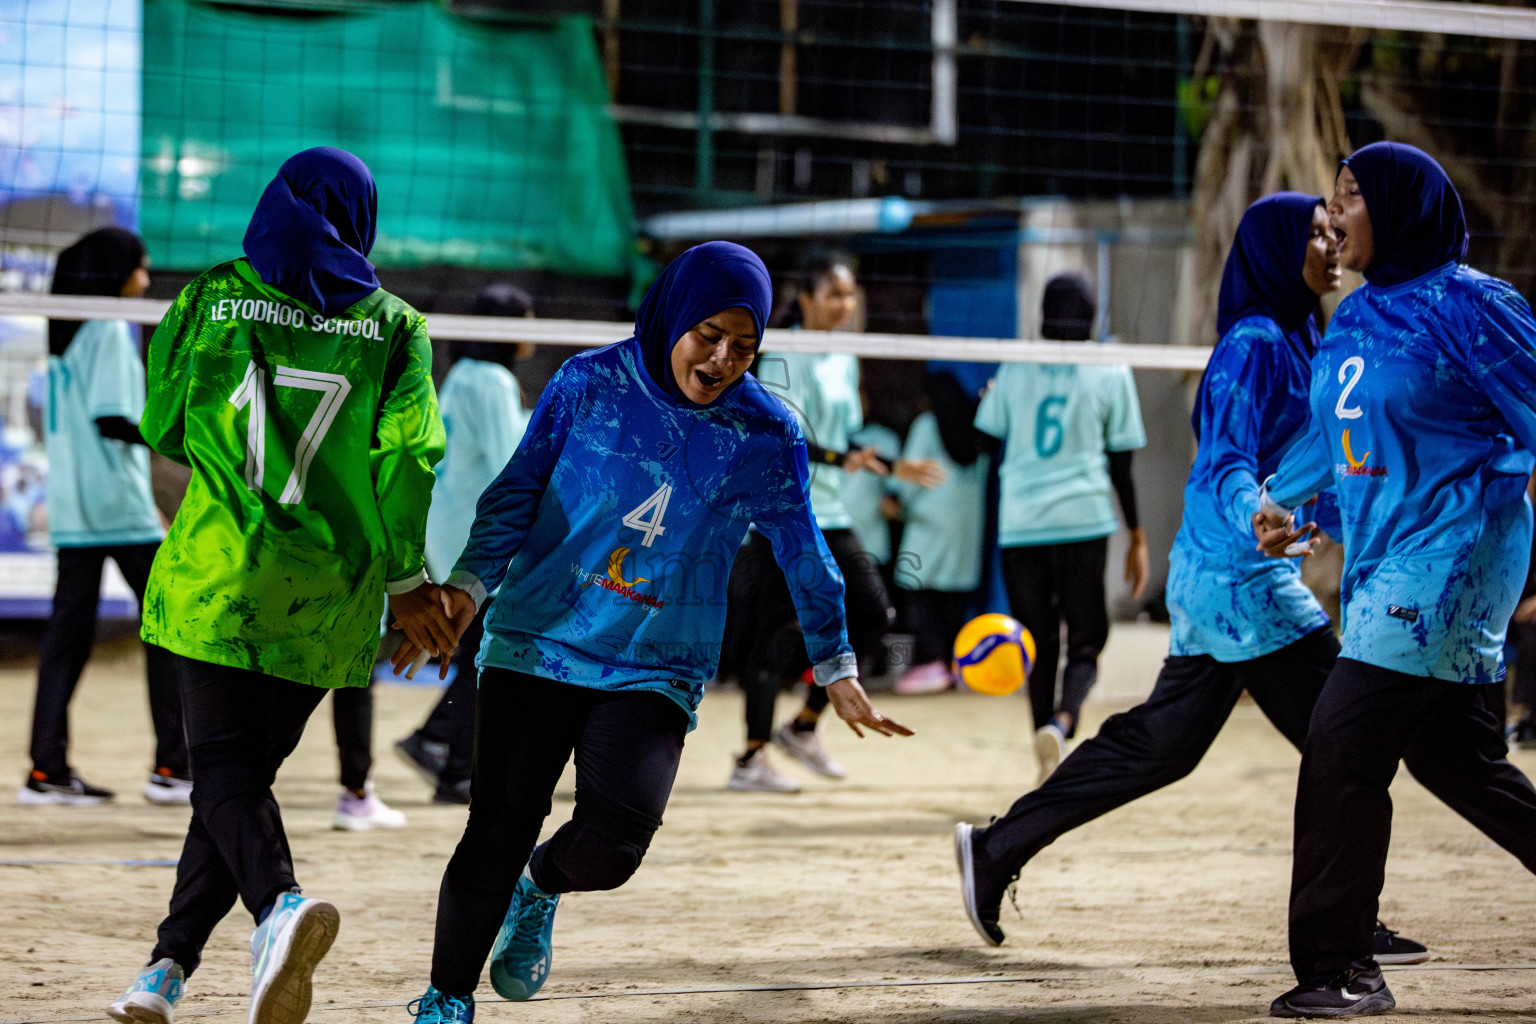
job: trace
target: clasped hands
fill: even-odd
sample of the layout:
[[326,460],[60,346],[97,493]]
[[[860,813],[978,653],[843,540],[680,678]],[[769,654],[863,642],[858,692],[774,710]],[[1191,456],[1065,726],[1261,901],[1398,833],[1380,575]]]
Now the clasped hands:
[[1252,521],[1257,543],[1256,548],[1270,557],[1304,557],[1313,553],[1318,540],[1314,534],[1317,529],[1317,522],[1308,522],[1300,527],[1296,528],[1294,513],[1283,518],[1277,515],[1260,511],[1253,514]]
[[390,659],[395,675],[404,674],[411,679],[426,657],[435,656],[440,659],[440,678],[446,679],[451,661],[461,638],[476,614],[475,602],[468,593],[456,587],[442,586],[427,582],[408,592],[389,596],[389,608],[392,627],[401,630],[405,638]]

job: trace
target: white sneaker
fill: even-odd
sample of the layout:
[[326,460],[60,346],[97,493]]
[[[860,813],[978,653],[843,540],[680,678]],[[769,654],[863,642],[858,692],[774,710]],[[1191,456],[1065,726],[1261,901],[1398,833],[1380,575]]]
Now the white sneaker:
[[370,779],[365,785],[364,797],[358,797],[344,788],[341,793],[333,821],[333,830],[363,831],[375,829],[397,829],[406,826],[406,816],[401,812],[391,808],[376,796],[373,783]]
[[734,790],[764,792],[795,793],[802,789],[799,783],[777,771],[769,762],[767,749],[765,745],[753,752],[744,764],[737,761],[728,782],[728,788]]
[[144,968],[125,992],[107,1008],[106,1015],[123,1024],[172,1024],[174,1007],[185,989],[185,974],[181,967],[168,958],[163,958]]
[[161,769],[150,775],[143,788],[143,795],[148,802],[160,805],[190,805],[193,781],[166,774],[161,774]]
[[247,1024],[304,1024],[312,1001],[312,977],[315,969],[334,941],[339,929],[339,914],[335,906],[326,901],[304,897],[295,891],[281,894],[266,919],[252,934],[253,977]]
[[1036,785],[1042,785],[1056,769],[1065,755],[1066,740],[1064,734],[1053,719],[1035,732],[1035,747],[1040,769]]
[[825,777],[839,780],[847,777],[847,770],[828,755],[821,743],[816,730],[804,731],[794,730],[792,722],[787,722],[773,734],[773,742],[804,766]]

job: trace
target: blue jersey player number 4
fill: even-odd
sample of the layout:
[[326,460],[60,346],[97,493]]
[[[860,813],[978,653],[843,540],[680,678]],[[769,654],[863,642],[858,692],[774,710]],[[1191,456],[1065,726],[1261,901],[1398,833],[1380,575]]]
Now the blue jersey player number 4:
[[[554,912],[561,893],[617,888],[635,872],[660,821],[704,686],[718,666],[729,570],[750,523],[768,539],[788,581],[816,677],[849,727],[894,736],[912,732],[869,705],[845,629],[843,580],[809,509],[807,446],[792,412],[748,374],[772,298],[767,272],[754,253],[720,241],[690,249],[664,271],[638,310],[635,338],[570,358],[544,391],[514,457],[481,497],[467,545],[442,593],[460,636],[481,603],[491,601],[479,661],[473,813],[446,872],[440,897],[431,984],[415,1011],[418,1022],[467,1022],[487,953],[493,986],[505,998],[524,1001],[538,991],[549,975]],[[571,820],[535,848],[555,783],[574,754],[578,801]],[[416,652],[404,644],[394,663],[408,664]]]

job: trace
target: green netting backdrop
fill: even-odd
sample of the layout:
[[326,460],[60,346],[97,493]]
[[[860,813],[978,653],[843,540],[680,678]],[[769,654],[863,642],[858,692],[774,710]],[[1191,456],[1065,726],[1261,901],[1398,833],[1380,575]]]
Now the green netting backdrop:
[[456,17],[425,1],[343,13],[292,13],[173,0],[146,0],[144,5],[142,231],[159,267],[194,270],[236,256],[254,203],[283,160],[304,147],[338,145],[361,156],[377,177],[380,225],[373,260],[386,268],[437,265],[617,276],[629,273],[634,246],[629,188],[620,134],[605,109],[608,96],[589,20],[574,17],[525,27],[489,25]]

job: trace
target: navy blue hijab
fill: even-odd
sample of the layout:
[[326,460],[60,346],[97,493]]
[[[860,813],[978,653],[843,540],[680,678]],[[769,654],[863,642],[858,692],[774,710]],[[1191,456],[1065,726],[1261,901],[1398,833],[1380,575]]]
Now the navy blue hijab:
[[1247,208],[1240,222],[1224,268],[1218,300],[1217,333],[1223,336],[1237,320],[1254,315],[1267,316],[1289,332],[1300,328],[1317,307],[1318,298],[1302,277],[1314,213],[1323,200],[1317,196],[1294,192],[1279,192],[1259,199]]
[[1469,238],[1461,199],[1442,167],[1424,151],[1401,143],[1381,142],[1365,146],[1340,163],[1349,167],[1357,180],[1371,222],[1375,256],[1363,274],[1373,286],[1388,287],[1411,280],[1445,264],[1465,259]]
[[357,156],[336,147],[317,147],[300,152],[286,161],[261,196],[244,237],[243,249],[262,281],[330,318],[381,287],[367,258],[376,236],[377,191],[369,169]]
[[669,264],[647,292],[637,312],[635,336],[639,342],[645,369],[655,383],[680,404],[693,405],[683,394],[673,374],[670,359],[675,343],[697,323],[733,307],[743,307],[751,314],[760,344],[772,302],[772,285],[767,269],[757,255],[745,247],[728,242],[714,240],[689,249]]

